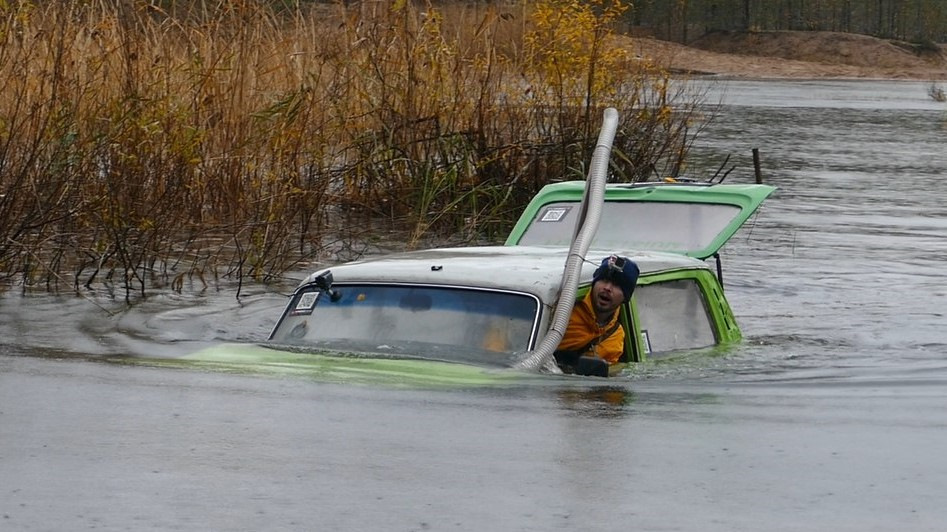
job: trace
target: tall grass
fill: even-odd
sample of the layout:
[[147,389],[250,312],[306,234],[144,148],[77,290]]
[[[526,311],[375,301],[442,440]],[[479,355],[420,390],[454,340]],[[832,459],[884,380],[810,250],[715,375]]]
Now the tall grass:
[[221,276],[264,283],[308,262],[357,254],[381,232],[403,234],[408,247],[429,240],[462,242],[498,240],[511,225],[522,206],[544,183],[583,176],[605,105],[622,110],[615,175],[625,181],[677,173],[693,138],[700,101],[656,65],[631,59],[613,43],[611,28],[625,7],[620,2],[544,0],[535,3],[423,5],[405,1],[344,4],[299,3],[287,8],[264,2],[175,3],[108,0],[73,2],[0,2],[0,279],[27,287],[118,290],[128,298],[162,287],[205,286]]

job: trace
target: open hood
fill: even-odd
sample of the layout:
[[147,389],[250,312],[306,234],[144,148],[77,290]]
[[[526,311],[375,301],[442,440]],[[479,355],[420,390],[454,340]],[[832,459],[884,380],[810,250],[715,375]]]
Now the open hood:
[[[776,188],[768,185],[714,185],[648,183],[644,184],[611,184],[606,189],[602,217],[592,247],[599,249],[660,251],[681,254],[701,259],[713,256],[739,229]],[[570,181],[545,186],[526,208],[506,241],[506,245],[542,245],[567,246],[572,239],[584,188],[584,181]]]

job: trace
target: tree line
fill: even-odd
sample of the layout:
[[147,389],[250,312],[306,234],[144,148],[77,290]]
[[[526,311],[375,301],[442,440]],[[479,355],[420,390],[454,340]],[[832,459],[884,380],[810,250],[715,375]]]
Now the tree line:
[[947,3],[943,0],[636,0],[627,14],[629,24],[648,28],[659,38],[687,43],[710,31],[759,31],[782,30],[811,31],[834,31],[864,34],[882,38],[925,43],[944,42],[947,38]]

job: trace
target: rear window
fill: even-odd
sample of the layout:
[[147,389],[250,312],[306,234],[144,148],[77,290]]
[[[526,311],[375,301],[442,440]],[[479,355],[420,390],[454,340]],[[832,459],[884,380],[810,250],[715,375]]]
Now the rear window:
[[338,283],[332,287],[342,296],[335,301],[316,287],[304,287],[295,294],[270,339],[279,344],[390,355],[398,357],[411,357],[505,366],[531,347],[538,321],[539,303],[535,297],[520,293],[462,288],[406,285],[379,285],[373,284],[347,285]]
[[[731,205],[695,203],[660,202],[609,201],[604,203],[601,219],[592,246],[599,249],[635,249],[674,252],[694,252],[707,248],[740,212],[741,208]],[[558,202],[549,204],[540,209],[518,243],[520,245],[546,245],[569,246],[580,211],[578,202]]]

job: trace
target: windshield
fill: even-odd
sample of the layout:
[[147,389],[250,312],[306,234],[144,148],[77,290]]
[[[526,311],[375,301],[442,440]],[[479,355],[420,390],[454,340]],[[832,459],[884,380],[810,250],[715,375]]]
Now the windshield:
[[502,366],[510,365],[516,353],[527,351],[532,344],[539,315],[539,301],[527,294],[449,287],[368,284],[350,285],[339,283],[332,287],[339,297],[335,300],[327,293],[314,286],[303,287],[295,294],[270,339],[281,344],[322,348],[334,350],[380,353],[402,356]]
[[[738,206],[724,204],[626,201],[609,201],[604,203],[601,219],[592,246],[601,249],[631,249],[685,253],[699,251],[709,246],[741,210]],[[578,202],[557,202],[544,206],[519,240],[519,245],[548,245],[569,246],[580,211]]]

